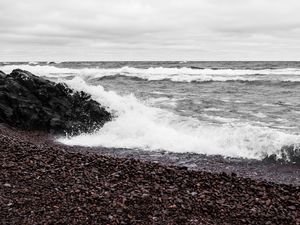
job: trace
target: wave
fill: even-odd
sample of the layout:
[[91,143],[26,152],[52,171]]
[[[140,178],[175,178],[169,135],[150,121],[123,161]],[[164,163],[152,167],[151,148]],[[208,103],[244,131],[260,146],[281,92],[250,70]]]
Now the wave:
[[189,152],[212,155],[220,155],[232,157],[237,157],[263,159],[267,155],[277,154],[280,158],[280,150],[282,146],[290,145],[296,143],[300,143],[300,136],[265,127],[256,126],[249,123],[244,123],[234,122],[221,125],[212,124],[192,118],[180,116],[166,110],[149,106],[145,103],[140,101],[133,95],[129,95],[121,96],[112,91],[105,91],[101,85],[96,86],[88,85],[83,79],[76,77],[71,80],[62,80],[74,89],[87,92],[92,95],[93,99],[100,102],[117,116],[113,121],[107,123],[100,129],[91,134],[82,134],[78,136],[58,138],[58,141],[68,145],[97,146],[120,148],[133,148],[149,150],[164,150],[176,152]]
[[38,65],[39,62],[35,61],[32,61],[27,64],[31,65]]
[[243,83],[247,84],[258,85],[278,85],[283,86],[298,85],[300,82],[300,77],[298,82],[298,79],[293,79],[292,81],[288,80],[270,80],[264,79],[266,80],[259,79],[261,80],[249,79],[209,79],[201,79],[189,81],[183,80],[177,80],[170,78],[166,78],[158,80],[142,78],[141,77],[131,76],[122,75],[116,74],[118,75],[105,76],[98,78],[89,78],[90,82],[91,81],[114,80],[120,78],[125,78],[136,81],[147,81],[151,82],[160,81],[166,81],[182,83],[187,83],[185,82],[194,83],[202,83],[223,82],[229,82],[227,83],[234,82]]
[[127,67],[127,66],[119,68],[64,68],[53,65],[43,65],[21,64],[19,65],[4,65],[0,67],[0,70],[7,73],[11,72],[13,69],[18,68],[30,71],[35,74],[48,77],[58,78],[65,75],[74,75],[86,79],[94,79],[106,77],[123,76],[152,81],[163,80],[169,80],[175,82],[204,82],[217,81],[221,82],[228,81],[260,81],[283,82],[300,82],[300,68],[270,69],[255,70],[247,69],[224,69],[202,68],[190,68],[186,67],[178,68],[169,68],[159,67],[141,68]]
[[60,61],[47,61],[46,63],[47,65],[60,64],[62,62]]

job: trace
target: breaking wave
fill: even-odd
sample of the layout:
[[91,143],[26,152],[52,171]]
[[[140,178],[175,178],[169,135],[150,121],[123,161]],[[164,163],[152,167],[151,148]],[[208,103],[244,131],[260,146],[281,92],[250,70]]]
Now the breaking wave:
[[277,154],[280,158],[280,150],[282,146],[289,145],[300,142],[300,136],[295,134],[291,134],[266,127],[261,127],[253,125],[249,123],[229,123],[221,125],[212,124],[192,118],[180,116],[166,110],[148,106],[146,103],[140,101],[133,95],[121,96],[112,91],[105,91],[102,86],[87,85],[81,78],[77,77],[71,80],[63,80],[72,88],[90,93],[95,100],[100,102],[117,116],[114,120],[105,124],[103,128],[91,134],[82,134],[78,136],[59,138],[59,142],[69,145],[98,146],[120,148],[134,148],[148,150],[164,150],[176,152],[190,152],[213,155],[218,154],[231,157],[238,157],[262,159],[266,155]]
[[[224,156],[262,159],[267,155],[276,155],[281,158],[281,148],[285,146],[300,143],[300,134],[268,127],[267,125],[258,125],[250,121],[244,122],[237,120],[226,120],[207,113],[207,117],[215,116],[211,119],[222,120],[222,123],[213,123],[186,116],[181,116],[167,109],[163,109],[152,106],[138,99],[133,95],[120,95],[113,91],[108,91],[99,85],[89,85],[85,81],[123,77],[129,77],[136,80],[142,79],[151,81],[168,80],[176,82],[223,82],[227,81],[254,82],[278,82],[282,84],[294,82],[300,82],[300,69],[291,68],[283,69],[265,69],[261,70],[239,69],[213,69],[191,68],[184,67],[180,68],[165,68],[161,67],[149,68],[136,68],[132,67],[110,68],[64,68],[50,64],[38,65],[30,63],[17,65],[3,64],[0,68],[3,72],[8,73],[17,68],[29,71],[36,75],[54,79],[59,82],[65,82],[72,88],[90,93],[94,99],[107,107],[116,116],[114,120],[105,124],[103,128],[91,134],[82,134],[78,136],[61,138],[57,141],[70,145],[98,146],[118,148],[135,148],[149,150],[164,150],[176,152],[190,152],[214,155],[219,154]],[[252,116],[259,118],[265,118],[264,114],[258,112]],[[167,101],[171,104],[177,104],[173,102]]]
[[226,81],[272,81],[295,82],[300,82],[300,68],[270,69],[224,69],[200,68],[198,69],[185,67],[179,68],[149,67],[151,68],[136,68],[127,66],[119,68],[100,68],[96,67],[92,68],[63,68],[50,65],[37,65],[30,63],[31,64],[9,65],[3,65],[0,69],[4,72],[8,73],[13,69],[18,68],[30,71],[35,74],[48,77],[59,78],[66,76],[74,75],[84,78],[92,79],[103,78],[118,76],[132,77],[150,81],[161,80],[170,80],[174,82],[196,82],[219,81],[219,82]]

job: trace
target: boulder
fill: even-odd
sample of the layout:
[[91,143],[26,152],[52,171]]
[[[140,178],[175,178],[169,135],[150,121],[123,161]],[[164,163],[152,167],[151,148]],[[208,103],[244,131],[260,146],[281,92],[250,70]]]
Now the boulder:
[[2,71],[0,69],[0,77],[5,77],[7,75]]
[[287,146],[283,146],[281,149],[281,158],[283,161],[287,161],[295,164],[300,165],[300,145],[289,145]]
[[267,155],[263,160],[267,162],[273,162],[271,163],[278,162],[282,164],[290,163],[293,164],[300,165],[300,144],[296,145],[297,144],[294,144],[290,145],[286,145],[281,148],[279,154],[277,155],[275,154]]
[[103,126],[104,123],[111,120],[111,114],[97,102],[91,99],[91,96],[86,93],[74,91],[62,83],[55,83],[40,77],[36,76],[29,72],[17,69],[7,75],[0,71],[0,123],[5,123],[11,126],[27,130],[41,130],[53,133],[61,134],[66,133],[73,134],[77,134],[81,132],[90,132]]

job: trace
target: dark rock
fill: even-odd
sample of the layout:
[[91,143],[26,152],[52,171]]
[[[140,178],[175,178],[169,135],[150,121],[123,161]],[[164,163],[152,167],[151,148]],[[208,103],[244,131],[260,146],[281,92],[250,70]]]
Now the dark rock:
[[293,145],[289,145],[283,146],[280,150],[280,157],[279,157],[275,154],[273,154],[265,156],[264,161],[268,162],[275,163],[277,162],[282,164],[289,163],[293,164],[300,165],[300,145],[295,145],[295,144]]
[[103,124],[111,119],[111,114],[104,109],[99,103],[91,99],[91,96],[86,93],[74,91],[69,88],[64,84],[60,83],[55,83],[34,75],[29,72],[17,69],[8,75],[0,72],[0,122],[19,128],[29,130],[41,130],[56,133],[62,133],[66,132],[74,134],[81,132],[89,132],[101,127]]
[[275,154],[270,154],[272,155],[268,155],[264,157],[263,161],[267,162],[274,163],[277,161],[277,155]]
[[7,75],[2,71],[0,69],[0,77],[5,77]]
[[296,207],[294,206],[288,206],[288,209],[292,210],[296,210]]
[[300,165],[300,146],[294,145],[288,145],[290,146],[286,146],[282,147],[281,152],[282,159],[285,161],[289,161]]

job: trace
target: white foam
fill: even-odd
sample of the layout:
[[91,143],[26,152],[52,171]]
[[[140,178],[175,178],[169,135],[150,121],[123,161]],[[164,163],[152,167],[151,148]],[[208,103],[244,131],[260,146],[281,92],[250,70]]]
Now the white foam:
[[203,114],[203,116],[210,119],[211,120],[213,120],[225,123],[229,123],[233,122],[238,121],[238,119],[232,118],[227,118],[219,116],[214,116],[206,114]]
[[105,124],[103,128],[92,134],[83,134],[70,138],[61,138],[57,140],[68,145],[97,146],[127,148],[136,148],[150,150],[164,150],[178,152],[192,152],[206,154],[220,154],[225,156],[253,158],[260,158],[266,153],[276,153],[283,145],[296,143],[300,143],[300,136],[286,133],[265,127],[260,127],[244,123],[232,123],[221,125],[213,125],[199,121],[195,119],[178,116],[168,111],[148,106],[136,99],[134,95],[121,96],[112,91],[105,91],[102,86],[91,86],[86,84],[82,79],[78,77],[65,82],[74,89],[84,91],[90,93],[94,99],[100,102],[116,113],[117,117],[112,121]]
[[203,111],[212,111],[217,112],[222,111],[222,109],[211,107],[209,108],[204,108]]
[[[0,69],[6,73],[10,73],[14,68],[20,68],[31,72],[37,75],[57,78],[57,81],[63,81],[73,88],[90,93],[95,100],[108,107],[110,111],[114,112],[117,117],[112,122],[106,123],[102,129],[92,134],[83,134],[69,139],[65,138],[58,139],[63,143],[71,145],[98,146],[128,148],[136,148],[152,150],[165,150],[179,152],[193,152],[207,154],[218,154],[236,157],[259,158],[266,153],[270,154],[275,153],[283,146],[300,142],[300,136],[269,128],[248,123],[241,123],[238,121],[224,121],[224,118],[216,118],[226,123],[222,125],[215,125],[199,121],[197,119],[182,117],[168,111],[153,107],[147,106],[147,104],[136,99],[134,95],[121,96],[112,91],[105,91],[102,86],[91,86],[86,84],[83,79],[90,77],[94,78],[119,74],[127,76],[133,76],[151,80],[156,80],[169,78],[178,81],[190,81],[200,79],[204,80],[212,78],[216,80],[241,79],[249,79],[249,74],[253,74],[252,79],[261,79],[254,74],[259,73],[281,75],[276,77],[283,80],[292,75],[298,79],[300,78],[300,69],[264,70],[221,70],[178,68],[159,68],[139,69],[128,67],[114,69],[86,68],[82,69],[60,68],[48,65],[43,66],[39,65],[3,65]],[[71,74],[75,75],[75,78],[71,80],[65,80],[63,77]]]
[[35,61],[31,61],[33,62],[30,62],[27,64],[32,65],[37,65],[39,63]]
[[265,118],[268,116],[264,114],[265,113],[259,112],[257,113],[250,113],[254,116],[260,118]]
[[121,75],[131,77],[136,77],[147,80],[162,80],[167,79],[176,82],[189,82],[196,81],[200,82],[211,81],[226,81],[230,80],[251,81],[263,80],[278,81],[300,82],[300,69],[296,68],[274,69],[255,70],[243,69],[221,69],[217,70],[209,69],[193,69],[184,67],[180,68],[168,68],[158,67],[145,69],[129,67],[126,66],[121,68],[111,68],[107,69],[103,68],[83,68],[79,69],[65,68],[60,68],[49,65],[29,65],[23,64],[21,65],[5,65],[0,68],[3,72],[9,73],[16,68],[27,70],[35,74],[50,77],[61,77],[62,75],[71,74],[87,78],[100,78],[106,76],[112,76]]

